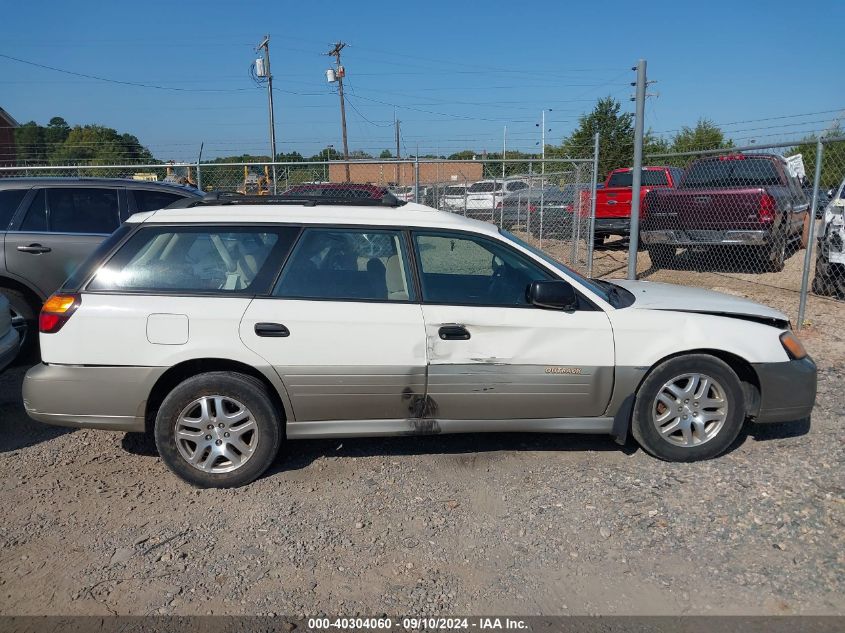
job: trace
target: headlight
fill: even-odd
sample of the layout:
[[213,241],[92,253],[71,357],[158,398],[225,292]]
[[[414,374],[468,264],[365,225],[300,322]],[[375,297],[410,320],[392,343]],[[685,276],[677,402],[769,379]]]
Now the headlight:
[[807,353],[802,343],[792,331],[787,331],[780,335],[780,340],[789,357],[794,360],[799,360],[807,356]]

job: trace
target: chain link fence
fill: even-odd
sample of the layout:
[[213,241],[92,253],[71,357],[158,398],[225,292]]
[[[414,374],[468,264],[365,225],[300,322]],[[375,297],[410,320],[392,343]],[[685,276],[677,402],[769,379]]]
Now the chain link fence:
[[[840,332],[845,309],[845,138],[647,156],[645,164],[683,170],[682,177],[663,184],[644,178],[636,275],[642,279],[703,287],[760,301],[785,312],[799,328],[808,324],[824,331]],[[614,193],[597,194],[597,155],[587,159],[554,159],[464,160],[410,159],[272,163],[216,163],[32,166],[0,167],[0,177],[101,177],[177,183],[198,188],[251,195],[292,194],[355,198],[380,198],[387,193],[404,200],[491,223],[533,243],[577,271],[596,277],[624,277],[628,263],[628,235],[596,237],[596,222],[601,223]]]

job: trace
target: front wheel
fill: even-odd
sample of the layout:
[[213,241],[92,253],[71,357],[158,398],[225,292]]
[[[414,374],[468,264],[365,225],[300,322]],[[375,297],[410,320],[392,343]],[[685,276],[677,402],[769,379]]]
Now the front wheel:
[[670,359],[660,365],[649,374],[637,393],[632,422],[632,433],[642,448],[655,457],[668,461],[687,462],[713,458],[724,452],[738,436],[745,418],[745,405],[741,384],[735,372],[723,361],[715,357],[702,354],[691,354]]
[[260,476],[273,462],[278,452],[282,435],[280,417],[264,385],[254,377],[232,372],[208,372],[185,380],[173,389],[163,401],[155,420],[155,441],[162,459],[169,469],[185,481],[199,487],[229,488],[244,485]]

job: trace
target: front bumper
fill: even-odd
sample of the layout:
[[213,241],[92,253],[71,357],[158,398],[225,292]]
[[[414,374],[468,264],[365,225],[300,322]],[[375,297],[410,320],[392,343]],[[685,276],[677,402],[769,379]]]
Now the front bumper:
[[761,401],[759,410],[753,421],[760,423],[772,423],[792,421],[809,417],[815,402],[817,383],[817,370],[814,361],[808,356],[800,360],[794,360],[778,363],[762,363],[753,365],[760,382]]
[[23,386],[23,398],[26,412],[32,419],[52,425],[130,432],[141,432],[145,430],[145,418],[146,402],[154,384],[167,368],[159,367],[98,367],[42,364],[33,367],[27,372]]
[[642,243],[647,245],[666,244],[682,247],[688,247],[712,245],[743,245],[762,246],[768,244],[771,239],[771,232],[763,230],[733,230],[685,229],[668,229],[664,230],[641,230],[640,239]]
[[10,328],[9,332],[0,338],[0,371],[3,371],[16,357],[19,351],[20,342],[18,333],[14,328]]

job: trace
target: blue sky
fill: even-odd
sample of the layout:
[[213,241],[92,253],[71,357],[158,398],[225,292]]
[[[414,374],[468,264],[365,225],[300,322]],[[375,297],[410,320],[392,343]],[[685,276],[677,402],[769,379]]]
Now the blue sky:
[[508,127],[508,149],[536,150],[541,109],[547,108],[547,142],[559,142],[600,96],[613,95],[629,110],[635,60],[645,58],[657,97],[648,100],[646,126],[657,132],[669,132],[705,116],[725,127],[737,141],[781,141],[826,128],[845,104],[842,76],[845,48],[834,26],[845,23],[845,2],[732,1],[686,2],[465,2],[241,2],[193,1],[132,3],[78,1],[7,3],[0,26],[0,54],[89,75],[171,88],[166,90],[107,83],[35,67],[0,57],[0,105],[21,122],[62,116],[71,123],[98,123],[136,134],[161,159],[194,159],[203,140],[207,156],[268,152],[266,91],[252,84],[247,72],[263,33],[270,33],[275,88],[278,151],[298,151],[307,156],[330,144],[341,147],[337,96],[325,80],[330,42],[345,40],[350,148],[376,153],[393,145],[393,113],[402,121],[403,153],[449,153],[465,148],[500,152],[504,125]]

